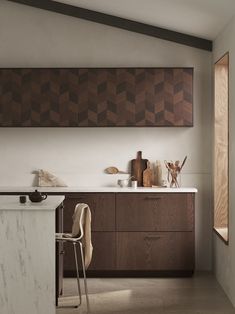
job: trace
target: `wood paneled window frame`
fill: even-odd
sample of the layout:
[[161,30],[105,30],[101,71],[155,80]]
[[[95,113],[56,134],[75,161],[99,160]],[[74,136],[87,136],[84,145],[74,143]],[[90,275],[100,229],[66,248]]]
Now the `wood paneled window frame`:
[[214,70],[214,79],[215,77],[214,86],[214,230],[225,243],[228,244],[229,238],[229,53],[227,53],[215,63]]

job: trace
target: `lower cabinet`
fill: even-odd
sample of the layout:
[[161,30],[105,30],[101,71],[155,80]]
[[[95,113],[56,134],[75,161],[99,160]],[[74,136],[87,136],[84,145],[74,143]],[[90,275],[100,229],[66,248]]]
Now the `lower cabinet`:
[[116,268],[116,236],[115,232],[92,232],[93,255],[92,261],[89,267],[89,270],[97,270],[101,271],[104,270],[106,271],[111,270],[115,270]]
[[173,193],[120,193],[116,195],[116,223],[118,231],[192,231],[194,228],[194,209],[193,194]]
[[79,203],[84,203],[88,204],[91,210],[92,222],[92,231],[115,231],[115,193],[75,193],[73,194],[67,194],[64,203],[65,208],[64,213],[64,232],[71,232],[72,228],[72,222],[73,224],[72,218],[76,204]]
[[[84,203],[88,204],[91,210],[92,221],[91,222],[92,235],[93,255],[91,263],[87,272],[98,271],[112,271],[116,269],[116,244],[115,221],[115,193],[75,193],[73,194],[67,194],[64,203],[64,232],[71,232],[72,228],[72,216],[77,203]],[[64,276],[74,276],[76,272],[74,256],[73,245],[69,244],[64,244]]]
[[117,235],[117,270],[150,270],[163,271],[172,270],[170,271],[179,270],[192,270],[194,267],[194,236],[192,232],[156,232],[152,233],[146,232],[119,232]]
[[[116,237],[115,232],[92,232],[93,255],[91,263],[88,269],[90,271],[111,271],[116,269]],[[76,270],[75,266],[74,251],[73,245],[69,244],[64,244],[64,275],[68,277],[69,276],[74,276]],[[81,270],[81,263],[79,266]],[[79,260],[80,263],[80,257]]]
[[[73,194],[67,194],[64,204],[64,232],[70,232],[72,227],[72,217],[74,209],[77,203],[81,202],[86,203],[90,206],[92,214],[92,233],[93,255],[92,261],[88,269],[88,275],[95,275],[100,276],[110,274],[110,276],[121,275],[127,276],[133,274],[138,275],[145,274],[166,272],[178,274],[185,273],[192,274],[194,269],[194,193],[75,193]],[[76,276],[75,267],[73,245],[64,245],[64,276]]]
[[[71,232],[72,226],[72,216],[77,203],[86,203],[90,206],[92,215],[92,230],[93,256],[92,261],[88,269],[88,275],[109,276],[129,276],[133,275],[138,276],[166,273],[177,275],[185,274],[189,275],[193,273],[195,261],[195,242],[194,238],[195,230],[195,193],[189,193],[84,193],[66,193],[60,192],[59,194],[65,195],[64,208],[59,207],[56,212],[56,232]],[[73,245],[64,244],[64,246],[56,244],[57,260],[56,288],[57,296],[62,292],[62,272],[64,269],[64,276],[76,276],[76,272],[74,256]],[[21,193],[13,193],[18,195]]]

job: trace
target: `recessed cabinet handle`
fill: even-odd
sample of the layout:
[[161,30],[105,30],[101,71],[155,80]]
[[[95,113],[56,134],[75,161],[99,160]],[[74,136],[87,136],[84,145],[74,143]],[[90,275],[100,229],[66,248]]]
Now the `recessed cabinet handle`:
[[159,197],[149,196],[144,198],[146,199],[144,200],[159,200],[163,198],[161,197]]
[[70,195],[70,197],[69,195],[67,199],[69,200],[80,199],[84,199],[88,197],[86,196],[80,196],[74,195]]
[[162,236],[154,235],[150,236],[147,236],[143,239],[146,240],[157,240],[162,238]]

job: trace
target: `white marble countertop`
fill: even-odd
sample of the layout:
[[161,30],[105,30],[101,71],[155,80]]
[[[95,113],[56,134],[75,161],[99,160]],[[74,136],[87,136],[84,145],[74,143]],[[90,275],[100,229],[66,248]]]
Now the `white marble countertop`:
[[18,186],[14,187],[0,187],[0,193],[27,193],[32,192],[36,189],[41,192],[60,193],[74,193],[78,192],[82,193],[88,193],[92,192],[94,193],[98,192],[109,193],[197,193],[197,189],[193,187],[171,188],[154,188],[156,187],[150,188],[142,187],[134,188],[128,187],[124,188],[118,187],[78,187],[74,186],[68,187],[23,187]]
[[23,204],[22,205],[19,201],[19,196],[0,196],[0,211],[12,210],[17,211],[26,211],[24,210],[30,211],[28,210],[37,211],[52,211],[56,209],[63,201],[65,197],[63,196],[48,196],[46,200],[43,201],[38,203],[34,203],[30,201],[27,196],[27,202]]

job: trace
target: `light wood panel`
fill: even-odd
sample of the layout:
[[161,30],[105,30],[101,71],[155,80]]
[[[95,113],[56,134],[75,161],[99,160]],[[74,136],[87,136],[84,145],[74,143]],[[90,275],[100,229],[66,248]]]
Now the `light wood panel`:
[[229,190],[229,181],[228,177],[229,161],[229,119],[228,121],[229,113],[228,105],[229,99],[228,87],[229,57],[227,54],[215,64],[215,108],[214,142],[214,226],[216,229],[221,228],[228,228],[228,212],[229,200],[228,196]]

